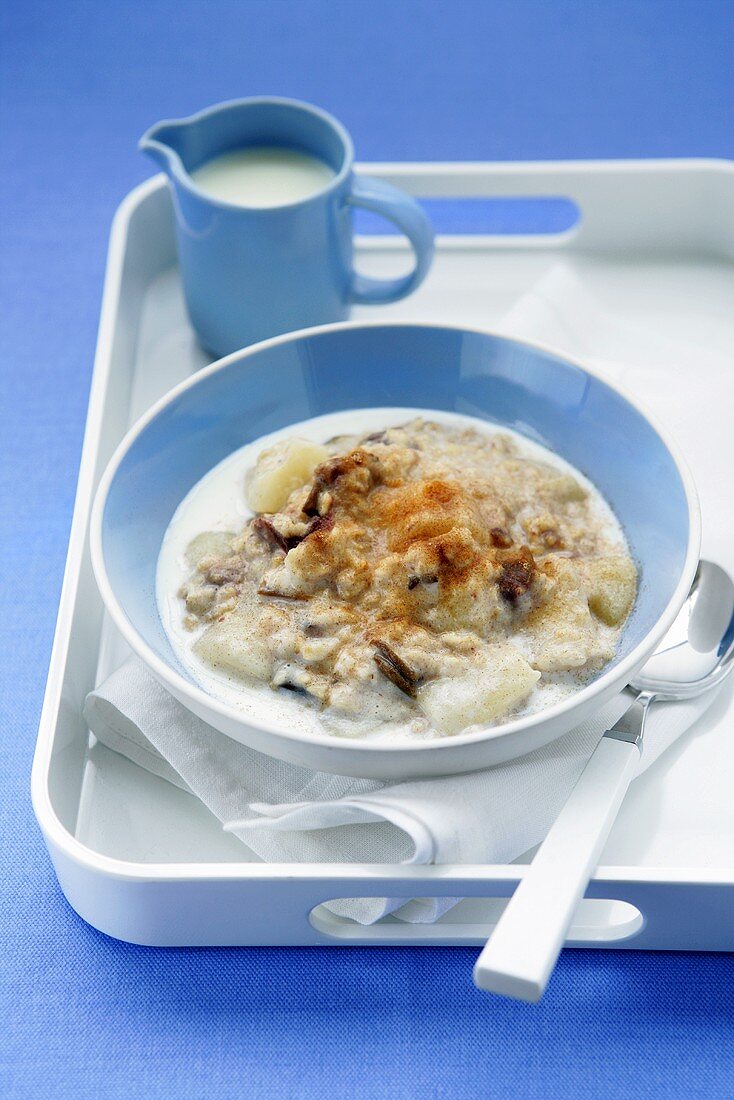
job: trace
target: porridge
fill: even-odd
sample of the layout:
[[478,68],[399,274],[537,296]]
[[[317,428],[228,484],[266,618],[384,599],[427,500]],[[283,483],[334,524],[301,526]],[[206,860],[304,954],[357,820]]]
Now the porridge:
[[[388,731],[410,737],[452,735],[476,725],[496,724],[552,704],[577,689],[612,658],[636,595],[637,573],[618,523],[598,491],[566,462],[523,437],[467,418],[429,415],[319,442],[296,429],[265,448],[255,445],[226,460],[191,492],[174,517],[162,549],[158,586],[162,615],[180,657],[215,695],[225,683],[230,693],[258,684],[307,708],[334,733],[356,736]],[[213,475],[228,478],[231,511],[225,517],[214,509]],[[189,499],[199,502],[183,524]]]

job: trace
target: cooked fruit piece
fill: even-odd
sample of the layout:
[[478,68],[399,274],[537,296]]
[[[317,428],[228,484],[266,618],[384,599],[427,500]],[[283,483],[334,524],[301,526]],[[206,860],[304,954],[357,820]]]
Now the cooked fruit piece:
[[291,493],[308,482],[315,468],[328,457],[328,451],[324,446],[310,441],[294,437],[285,440],[261,452],[254,467],[247,478],[246,491],[248,505],[256,512],[274,513],[285,505]]
[[577,561],[549,555],[542,566],[542,574],[546,579],[542,602],[524,620],[520,633],[523,640],[523,646],[534,666],[543,672],[559,672],[596,664],[613,656],[613,647],[604,636],[589,609],[584,575],[579,572]]
[[187,564],[194,568],[206,557],[224,557],[229,551],[231,541],[235,536],[229,532],[205,531],[193,538],[186,548],[186,558]]
[[211,584],[190,584],[187,589],[185,599],[187,612],[200,618],[205,618],[212,609],[217,593],[217,587]]
[[587,581],[588,602],[591,610],[601,621],[610,626],[617,626],[627,617],[635,600],[637,579],[635,567],[629,557],[623,554],[618,554],[589,559],[583,563],[585,576]]
[[417,702],[433,725],[443,733],[453,734],[470,725],[494,721],[504,715],[529,694],[540,676],[513,646],[508,644],[498,644],[489,647],[484,661],[460,676],[443,678],[432,681],[417,689]]
[[548,482],[548,488],[551,498],[561,504],[582,501],[588,496],[587,490],[575,479],[570,475],[564,474],[560,474]]
[[261,680],[270,678],[273,659],[264,642],[258,640],[248,617],[234,612],[211,625],[196,642],[193,648],[195,653],[209,665],[220,671],[234,673],[239,676],[247,676]]

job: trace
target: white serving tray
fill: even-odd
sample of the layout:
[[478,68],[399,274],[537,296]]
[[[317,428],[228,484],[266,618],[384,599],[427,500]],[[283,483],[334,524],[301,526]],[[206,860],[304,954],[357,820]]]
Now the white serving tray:
[[[155,177],[124,200],[113,225],[85,441],[65,577],[32,778],[33,803],[63,891],[82,917],[111,936],[152,945],[462,944],[483,942],[523,873],[523,860],[508,866],[273,865],[259,862],[192,797],[94,742],[80,717],[84,695],[125,657],[124,646],[106,621],[90,568],[87,533],[91,497],[103,467],[126,428],[162,393],[207,362],[186,321],[177,268],[170,199],[163,177]],[[734,571],[734,524],[729,477],[734,457],[731,423],[734,389],[734,164],[718,161],[480,164],[368,165],[364,169],[421,197],[448,199],[563,195],[578,204],[580,224],[554,236],[440,236],[434,268],[423,287],[406,302],[353,314],[497,327],[518,299],[561,263],[605,317],[604,347],[595,347],[596,325],[586,325],[582,342],[573,324],[555,341],[559,350],[585,356],[625,385],[675,431],[691,465],[703,500],[705,554]],[[734,949],[734,740],[731,684],[701,723],[632,787],[571,932],[570,945],[727,951]],[[413,926],[389,919],[365,929],[318,907],[331,897],[384,896],[459,896],[467,898],[433,926]],[[407,264],[406,245],[397,237],[374,237],[359,240],[359,265],[376,274],[391,274]],[[644,353],[626,358],[608,354],[616,323],[638,334]]]

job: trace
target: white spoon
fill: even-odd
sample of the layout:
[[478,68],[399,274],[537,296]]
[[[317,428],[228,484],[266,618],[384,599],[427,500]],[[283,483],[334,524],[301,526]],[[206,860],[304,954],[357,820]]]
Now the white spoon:
[[702,560],[685,604],[661,644],[626,690],[635,700],[611,730],[606,732],[504,911],[474,967],[474,982],[480,989],[535,1003],[542,996],[576,911],[630,783],[638,769],[647,712],[652,701],[690,699],[718,684],[734,668],[734,584],[723,568]]

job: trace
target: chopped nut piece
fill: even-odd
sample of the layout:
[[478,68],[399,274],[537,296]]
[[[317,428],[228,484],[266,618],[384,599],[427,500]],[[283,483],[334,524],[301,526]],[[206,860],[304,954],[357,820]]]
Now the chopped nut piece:
[[528,547],[523,546],[515,559],[509,560],[502,563],[500,576],[497,583],[502,597],[510,603],[514,603],[530,589],[535,571],[535,562],[532,554]]
[[315,516],[307,526],[300,521],[301,530],[292,534],[285,534],[276,527],[273,518],[261,515],[255,518],[252,522],[253,529],[264,535],[272,545],[281,550],[286,554],[300,544],[311,535],[321,530],[329,530],[333,525],[333,516]]
[[402,691],[411,698],[415,696],[419,677],[399,656],[388,644],[380,641],[373,641],[373,645],[375,649],[374,660],[379,670]]
[[499,527],[495,527],[490,530],[490,542],[493,547],[506,549],[513,545],[513,540],[509,533],[505,528]]
[[302,507],[302,512],[307,516],[318,516],[318,502],[321,492],[324,487],[320,480],[316,479],[313,484],[305,501]]
[[565,544],[563,539],[557,529],[547,529],[540,532],[540,538],[547,549],[552,550],[561,550],[565,548]]
[[305,539],[318,532],[330,530],[334,524],[334,518],[332,514],[321,516],[318,515],[313,518],[304,537]]
[[412,591],[420,584],[429,585],[438,583],[439,578],[437,572],[420,576],[416,575],[411,575],[407,583],[408,590]]
[[252,528],[262,534],[272,545],[286,553],[289,548],[287,539],[277,530],[273,524],[267,517],[260,515],[253,520]]

